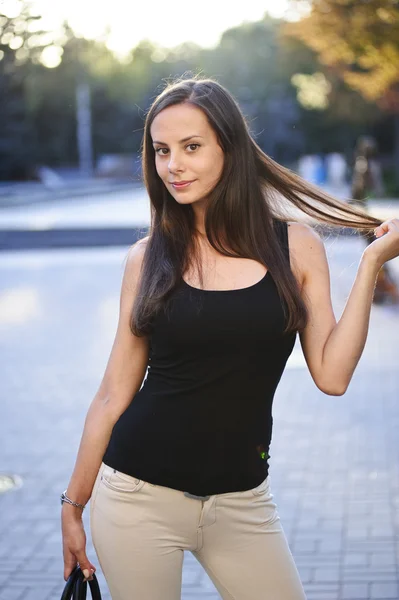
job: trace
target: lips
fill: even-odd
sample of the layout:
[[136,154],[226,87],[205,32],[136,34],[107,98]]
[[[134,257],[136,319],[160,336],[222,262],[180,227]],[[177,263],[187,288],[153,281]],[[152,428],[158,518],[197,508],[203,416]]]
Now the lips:
[[182,181],[180,182],[171,182],[171,185],[176,189],[182,189],[188,187],[194,181]]

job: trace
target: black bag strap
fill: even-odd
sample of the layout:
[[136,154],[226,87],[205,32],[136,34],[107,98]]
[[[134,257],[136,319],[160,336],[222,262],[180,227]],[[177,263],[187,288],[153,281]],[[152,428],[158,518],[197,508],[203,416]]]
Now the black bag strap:
[[90,593],[91,591],[92,600],[102,600],[101,594],[97,578],[96,577],[94,573],[93,578],[90,582],[89,580]]
[[77,567],[71,572],[71,573],[65,585],[61,598],[61,600],[71,600],[74,589],[77,579],[79,576],[79,571]]
[[[84,579],[83,573],[79,567],[75,567],[75,568],[70,575],[65,585],[61,598],[61,600],[86,600],[87,596],[87,583]],[[93,600],[102,600],[101,594],[97,578],[93,573],[93,579],[88,582],[92,599]]]
[[87,594],[87,584],[84,580],[82,575],[82,577],[79,576],[76,581],[73,593],[73,600],[86,600]]

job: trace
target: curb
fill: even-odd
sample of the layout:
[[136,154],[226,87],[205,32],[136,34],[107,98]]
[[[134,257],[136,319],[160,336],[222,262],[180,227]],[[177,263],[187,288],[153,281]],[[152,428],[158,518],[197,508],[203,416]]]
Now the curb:
[[[20,229],[0,230],[0,251],[10,251],[43,249],[66,248],[106,247],[119,246],[130,246],[147,234],[149,228],[148,224],[140,226],[104,228],[63,228],[36,230],[24,230]],[[333,229],[319,226],[317,230],[322,237],[341,236],[347,237],[357,235],[357,231],[349,228]]]
[[135,227],[131,228],[105,228],[87,229],[83,228],[75,229],[23,230],[12,230],[0,231],[0,251],[29,250],[38,249],[99,247],[116,246],[130,246],[146,234],[147,227]]
[[17,195],[19,194],[4,196],[0,195],[0,210],[3,208],[12,208],[22,206],[27,206],[39,204],[44,204],[51,205],[59,200],[67,200],[71,198],[75,198],[87,196],[92,197],[94,193],[96,196],[109,194],[125,190],[141,188],[143,183],[133,181],[127,182],[104,184],[75,188],[66,186],[58,189],[50,189],[46,188],[37,192],[32,191],[30,195],[25,194]]

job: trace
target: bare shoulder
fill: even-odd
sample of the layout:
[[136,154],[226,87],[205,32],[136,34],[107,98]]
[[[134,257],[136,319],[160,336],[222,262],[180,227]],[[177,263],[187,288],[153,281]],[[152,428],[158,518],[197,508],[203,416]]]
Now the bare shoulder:
[[145,252],[148,244],[149,236],[146,237],[139,240],[134,244],[130,247],[127,258],[127,263],[133,268],[140,267],[142,262],[144,258]]
[[323,246],[323,243],[319,234],[309,225],[302,223],[291,221],[287,223],[288,227],[289,245],[295,250],[299,247],[303,246],[312,248],[314,245],[319,246]]
[[124,279],[125,284],[128,282],[135,284],[137,282],[141,269],[143,261],[149,238],[148,236],[139,240],[134,244],[130,248],[126,260]]
[[292,269],[298,280],[302,284],[311,271],[323,264],[327,264],[325,249],[324,244],[319,234],[309,225],[302,223],[289,221],[288,224],[288,235]]

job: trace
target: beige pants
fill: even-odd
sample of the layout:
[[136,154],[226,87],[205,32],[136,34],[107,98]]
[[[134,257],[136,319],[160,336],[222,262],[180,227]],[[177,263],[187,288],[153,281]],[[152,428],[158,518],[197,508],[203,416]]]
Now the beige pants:
[[91,503],[91,528],[93,541],[100,564],[108,584],[113,600],[180,600],[181,594],[183,551],[191,551],[204,568],[224,600],[304,600],[305,595],[277,513],[267,478],[260,486],[248,491],[214,495],[205,501],[188,497],[182,492],[165,487],[153,485],[119,472],[103,464],[100,469],[93,491]]

